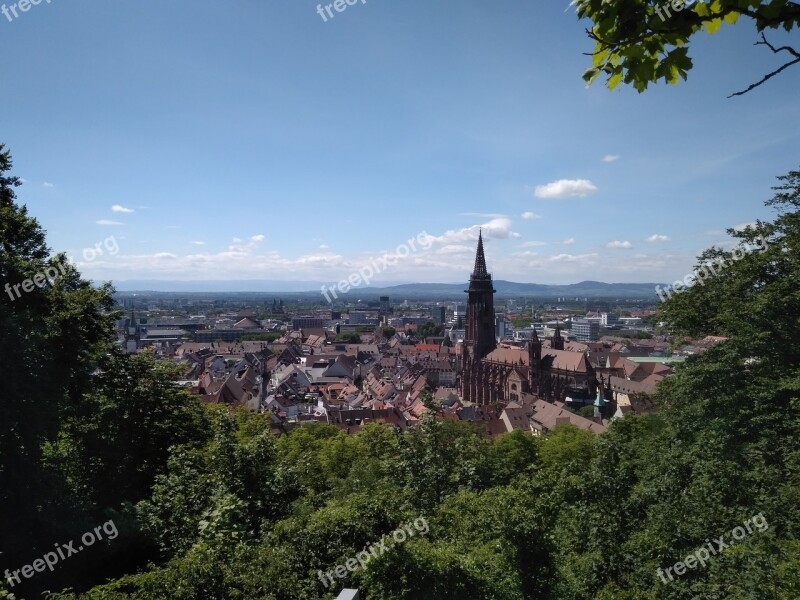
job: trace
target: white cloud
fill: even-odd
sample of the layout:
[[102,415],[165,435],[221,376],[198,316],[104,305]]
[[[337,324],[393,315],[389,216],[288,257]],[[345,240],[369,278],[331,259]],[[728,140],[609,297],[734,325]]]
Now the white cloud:
[[603,157],[602,161],[608,163],[617,161],[620,157],[619,155],[614,155],[608,154]]
[[512,239],[521,237],[520,234],[511,230],[511,221],[507,218],[494,218],[486,223],[456,230],[450,230],[439,236],[428,235],[427,241],[434,244],[439,244],[446,245],[460,242],[477,241],[479,230],[482,230],[484,239]]
[[593,263],[598,256],[598,254],[594,253],[579,255],[575,255],[564,253],[549,257],[549,260],[553,262],[583,262],[589,264]]
[[326,250],[329,249],[329,246],[325,244],[320,244],[319,246],[319,250],[320,249]]
[[513,253],[512,256],[517,257],[529,257],[538,256],[538,254],[539,253],[528,250],[523,252]]
[[438,250],[438,254],[470,254],[475,251],[475,248],[470,246],[453,244],[454,245],[447,245],[442,247]]
[[754,227],[758,224],[754,221],[752,222],[748,222],[737,225],[732,228],[736,231],[742,231],[748,228],[749,227]]
[[669,236],[661,234],[654,234],[647,238],[646,241],[650,243],[671,241],[671,238]]
[[703,235],[713,236],[717,236],[724,235],[725,231],[718,229],[709,229],[711,230],[706,230]]
[[56,186],[52,183],[48,182],[44,182],[43,185],[43,187],[48,188],[53,188]]
[[296,264],[306,266],[310,265],[335,266],[343,266],[347,263],[342,256],[330,253],[322,253],[318,254],[314,254],[302,256],[295,260]]
[[[266,250],[248,237],[236,248],[210,252],[208,246],[176,255],[165,251],[97,257],[94,261],[79,264],[84,275],[99,280],[153,279],[178,280],[278,279],[289,282],[298,280],[332,282],[340,281],[381,256],[377,251],[346,257],[323,250],[315,250],[303,255],[283,255],[275,250]],[[524,249],[517,248],[518,256],[497,252],[490,244],[487,249],[487,261],[496,278],[520,282],[573,283],[587,279],[606,281],[669,281],[692,271],[696,252],[675,255],[665,252],[649,256],[627,252],[624,260],[608,260],[607,254],[537,253],[538,248]],[[420,250],[382,271],[372,282],[465,282],[472,270],[475,247],[473,238],[462,244],[436,245],[429,251]]]
[[563,240],[560,243],[564,245],[570,245],[575,243],[575,239],[574,237],[570,237]]
[[127,208],[121,205],[117,204],[116,204],[111,207],[112,212],[119,213],[131,213],[135,212],[133,209]]
[[529,212],[525,212],[521,215],[523,219],[528,220],[533,220],[540,219],[543,217],[542,216],[536,213],[527,211]]
[[610,282],[672,281],[677,276],[690,272],[695,259],[695,253],[675,255],[660,252],[656,255],[636,254],[632,251],[626,251],[624,260],[608,260],[608,254],[599,252],[589,253],[571,253],[567,252],[524,257],[512,256],[495,258],[487,256],[496,278],[512,281],[550,283],[573,283],[587,279]]
[[191,241],[193,242],[189,242],[193,245],[199,246],[203,246],[207,244],[206,243],[205,241]]
[[628,241],[623,241],[615,240],[608,243],[607,246],[608,248],[621,249],[629,249],[634,246]]
[[264,235],[260,234],[251,236],[245,243],[243,240],[237,237],[232,238],[232,244],[229,246],[228,251],[238,254],[248,254],[254,252],[261,242],[265,239]]
[[[346,257],[322,248],[299,256],[285,256],[274,250],[264,250],[264,235],[233,238],[226,250],[210,252],[203,248],[176,256],[166,252],[114,256],[112,260],[95,260],[83,267],[93,278],[118,280],[144,278],[188,280],[207,279],[268,279],[337,281],[347,277],[360,268],[380,262],[381,252],[377,251]],[[384,269],[375,280],[380,281],[459,281],[467,277],[471,270],[478,230],[482,227],[485,240],[496,239],[515,239],[521,236],[512,230],[510,219],[493,219],[480,225],[452,231],[424,239],[424,231],[414,238],[418,240],[417,250],[407,257]],[[429,242],[434,245],[428,250],[423,249]],[[390,249],[383,254],[394,254],[395,249]],[[502,258],[493,257],[499,264]],[[518,261],[532,259],[508,259]],[[318,239],[315,246],[323,241]]]
[[104,226],[118,226],[123,225],[123,223],[116,221],[104,219],[96,220],[96,224]]
[[521,244],[520,247],[534,247],[543,246],[547,245],[547,242],[543,241],[534,240],[532,241],[527,241]]
[[583,179],[571,180],[564,179],[535,187],[534,196],[541,198],[551,198],[562,199],[576,197],[584,197],[597,191],[597,187],[589,180]]

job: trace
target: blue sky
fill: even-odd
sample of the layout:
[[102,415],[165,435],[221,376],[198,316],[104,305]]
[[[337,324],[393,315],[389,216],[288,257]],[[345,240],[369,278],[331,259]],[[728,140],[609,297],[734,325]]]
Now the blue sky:
[[[485,227],[487,260],[495,278],[539,283],[669,281],[688,273],[701,249],[726,240],[723,229],[773,215],[763,205],[775,176],[797,167],[798,127],[797,68],[739,99],[725,99],[781,63],[765,49],[751,46],[757,37],[748,22],[696,40],[690,51],[696,66],[682,85],[653,87],[642,95],[628,88],[611,92],[600,82],[587,89],[581,79],[592,46],[567,2],[454,2],[367,0],[324,22],[311,0],[210,2],[190,1],[55,0],[35,6],[11,22],[0,15],[4,109],[0,115],[0,139],[14,152],[15,172],[26,180],[19,197],[46,229],[51,248],[71,252],[86,276],[97,279],[227,279],[336,280],[425,231],[432,246],[384,270],[375,281],[464,281],[471,268],[478,227]],[[120,251],[83,261],[81,250],[104,242],[112,235]]]

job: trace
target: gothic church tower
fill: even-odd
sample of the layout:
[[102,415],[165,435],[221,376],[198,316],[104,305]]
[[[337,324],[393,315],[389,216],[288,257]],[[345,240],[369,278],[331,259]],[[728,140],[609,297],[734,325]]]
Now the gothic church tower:
[[481,360],[496,348],[495,327],[495,314],[493,302],[493,296],[496,291],[493,287],[491,274],[487,270],[481,232],[479,237],[474,267],[469,283],[466,316],[463,369],[461,383],[461,395],[464,400],[481,404],[487,403],[489,395],[488,384],[483,374]]

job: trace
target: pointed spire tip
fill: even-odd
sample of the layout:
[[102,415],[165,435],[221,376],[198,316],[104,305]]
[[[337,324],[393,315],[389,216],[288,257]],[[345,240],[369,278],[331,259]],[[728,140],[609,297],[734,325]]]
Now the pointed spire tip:
[[486,265],[485,257],[482,239],[482,229],[479,229],[479,236],[474,267],[472,277],[474,279],[484,279],[488,277],[488,271]]

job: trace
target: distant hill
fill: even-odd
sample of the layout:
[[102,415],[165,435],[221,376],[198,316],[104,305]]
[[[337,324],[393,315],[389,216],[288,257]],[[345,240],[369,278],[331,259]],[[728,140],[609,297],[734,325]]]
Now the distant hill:
[[117,291],[124,292],[144,291],[159,292],[185,292],[189,293],[216,292],[224,293],[229,292],[255,292],[278,293],[282,292],[301,293],[313,292],[318,294],[323,282],[307,281],[251,280],[117,280],[112,282]]
[[[584,281],[576,284],[558,285],[513,282],[497,279],[494,284],[498,297],[529,297],[602,298],[652,299],[656,298],[655,289],[656,283],[608,283],[593,281]],[[372,293],[416,297],[423,295],[430,297],[463,297],[468,284],[465,282],[457,284],[404,284],[381,288],[369,288]]]
[[[306,296],[319,295],[323,282],[302,281],[248,280],[173,281],[161,280],[132,280],[113,282],[119,292],[236,293],[281,293]],[[557,285],[512,282],[497,279],[494,284],[498,297],[588,298],[655,299],[655,283],[607,283],[595,281],[583,281],[575,284]],[[346,296],[364,298],[385,295],[400,298],[463,299],[468,282],[459,283],[408,283],[356,288],[350,291]],[[330,287],[331,281],[324,284]]]

